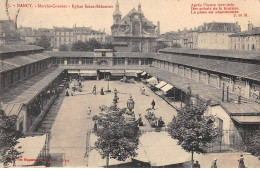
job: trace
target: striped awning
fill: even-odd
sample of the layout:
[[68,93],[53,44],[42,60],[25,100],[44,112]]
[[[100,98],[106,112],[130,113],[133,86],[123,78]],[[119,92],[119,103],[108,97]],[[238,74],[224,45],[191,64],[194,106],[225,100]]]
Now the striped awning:
[[160,82],[160,83],[155,86],[155,87],[159,89],[160,88],[166,85],[167,83],[163,81]]
[[169,84],[168,84],[164,86],[160,89],[166,93],[168,91],[173,88],[173,86]]

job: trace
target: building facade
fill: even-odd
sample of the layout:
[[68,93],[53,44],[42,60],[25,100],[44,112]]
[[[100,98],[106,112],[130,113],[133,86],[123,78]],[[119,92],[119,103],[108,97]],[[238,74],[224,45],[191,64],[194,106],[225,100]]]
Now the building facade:
[[229,35],[230,47],[230,49],[235,50],[255,51],[259,51],[260,49],[260,27],[254,27],[252,23],[249,23],[248,26],[248,30],[246,31],[241,32],[234,34]]
[[85,42],[91,40],[89,39],[94,39],[101,43],[106,41],[106,35],[105,30],[101,31],[96,31],[94,30],[90,27],[76,27],[76,25],[75,24],[73,28],[68,28],[54,27],[54,49],[59,49],[60,44],[61,45],[65,45],[69,46],[69,49],[72,45],[72,44],[78,41],[80,41]]
[[116,9],[114,13],[113,14],[113,24],[111,27],[112,38],[114,43],[119,43],[126,42],[128,46],[129,47],[130,47],[132,51],[147,52],[151,52],[155,51],[154,47],[157,45],[156,40],[160,34],[160,26],[159,22],[158,22],[157,26],[155,25],[145,17],[143,12],[141,8],[141,4],[139,3],[138,7],[138,11],[134,8],[126,15],[122,18],[122,14],[119,9],[119,5],[118,0],[116,4]]
[[200,29],[198,33],[197,44],[197,48],[200,49],[230,49],[229,40],[229,35],[240,32],[241,30],[240,25],[239,27],[238,23],[225,23],[214,22],[210,23],[204,23],[204,25],[199,27]]

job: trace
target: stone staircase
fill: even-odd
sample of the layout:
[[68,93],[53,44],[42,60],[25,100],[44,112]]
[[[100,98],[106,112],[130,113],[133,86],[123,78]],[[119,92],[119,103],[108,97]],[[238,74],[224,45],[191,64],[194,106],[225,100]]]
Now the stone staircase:
[[36,129],[35,132],[35,133],[39,134],[37,133],[43,134],[50,133],[51,131],[52,126],[55,121],[56,118],[61,106],[63,101],[65,97],[65,93],[63,91],[54,101],[52,105],[50,107],[48,111],[44,117],[41,122]]

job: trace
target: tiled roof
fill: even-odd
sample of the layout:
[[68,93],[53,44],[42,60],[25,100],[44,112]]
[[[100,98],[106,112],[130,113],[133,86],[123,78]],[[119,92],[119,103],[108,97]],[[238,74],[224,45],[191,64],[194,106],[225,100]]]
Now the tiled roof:
[[43,50],[44,48],[38,46],[32,45],[6,45],[4,46],[0,46],[0,54],[7,53],[17,52],[30,51],[39,50]]
[[245,59],[249,59],[260,60],[260,52],[254,51],[247,51],[229,50],[220,50],[202,49],[192,49],[178,48],[166,47],[168,48],[160,49],[159,52],[173,53],[180,54],[196,55],[199,56],[212,56],[226,58],[230,58]]

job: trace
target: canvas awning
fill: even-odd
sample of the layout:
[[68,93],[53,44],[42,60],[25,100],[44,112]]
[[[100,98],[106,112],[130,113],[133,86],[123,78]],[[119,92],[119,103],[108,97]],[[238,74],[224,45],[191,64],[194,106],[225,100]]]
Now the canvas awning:
[[68,74],[79,74],[80,73],[79,70],[68,70]]
[[100,70],[100,72],[106,73],[110,73],[112,71],[110,70]]
[[168,84],[161,88],[162,91],[166,92],[173,88],[173,86],[169,84]]
[[147,74],[148,73],[144,72],[140,75],[143,76]]
[[153,77],[150,78],[146,80],[150,85],[154,85],[158,84],[157,78]]
[[191,160],[191,157],[190,153],[186,152],[181,146],[177,144],[177,140],[173,139],[169,136],[167,132],[150,132],[143,134],[139,139],[139,144],[137,152],[139,154],[133,159],[144,162],[149,162],[153,168],[154,167],[166,166],[183,163]]
[[142,73],[142,70],[125,70],[125,76],[128,76],[137,77],[138,72],[139,73]]
[[231,116],[232,119],[241,124],[260,124],[260,116]]
[[97,71],[95,70],[80,70],[80,75],[83,76],[97,76]]
[[[41,152],[45,146],[47,137],[46,133],[45,135],[40,136],[28,137],[18,139],[18,143],[19,142],[15,147],[16,150],[17,148],[17,151],[22,152],[22,159],[26,158],[27,159],[34,159],[32,160],[40,159],[38,158]],[[25,161],[27,160],[18,161],[18,160],[14,163],[16,163],[16,166],[21,166],[32,165],[37,161]]]
[[111,70],[111,75],[114,76],[124,76],[125,72],[124,70]]
[[160,83],[155,86],[155,87],[159,89],[160,88],[166,85],[167,83],[163,81],[160,82]]

